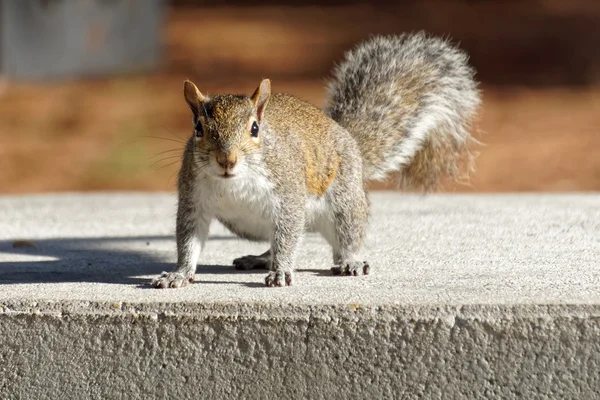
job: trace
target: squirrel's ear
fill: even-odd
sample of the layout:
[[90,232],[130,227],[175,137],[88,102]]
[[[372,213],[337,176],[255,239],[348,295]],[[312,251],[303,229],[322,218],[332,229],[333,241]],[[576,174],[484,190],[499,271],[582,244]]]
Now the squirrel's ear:
[[184,81],[184,97],[193,114],[194,114],[194,119],[198,118],[200,108],[207,99],[198,89],[194,83],[188,80]]
[[264,79],[254,93],[251,98],[255,105],[257,109],[257,113],[259,121],[260,122],[265,108],[270,96],[271,92],[271,85],[269,79]]

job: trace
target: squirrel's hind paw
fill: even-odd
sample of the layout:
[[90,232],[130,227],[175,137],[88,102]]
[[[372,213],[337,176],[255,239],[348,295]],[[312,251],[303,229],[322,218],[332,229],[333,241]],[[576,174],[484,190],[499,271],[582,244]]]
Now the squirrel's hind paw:
[[260,256],[250,255],[242,257],[233,260],[233,266],[238,270],[264,269],[267,269],[270,261],[270,256],[258,255]]
[[333,275],[357,276],[360,275],[360,271],[362,270],[363,275],[368,275],[370,271],[370,267],[367,261],[359,262],[361,261],[347,261],[342,263],[331,268]]
[[178,288],[182,287],[187,286],[187,284],[193,282],[193,277],[187,277],[180,273],[173,272],[173,273],[162,272],[161,275],[153,279],[151,283],[152,287],[161,289],[164,288]]

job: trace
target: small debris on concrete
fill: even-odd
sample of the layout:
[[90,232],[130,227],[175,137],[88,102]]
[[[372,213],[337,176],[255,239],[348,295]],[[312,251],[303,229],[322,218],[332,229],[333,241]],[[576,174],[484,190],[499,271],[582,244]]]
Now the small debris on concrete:
[[12,247],[15,248],[37,248],[37,246],[34,242],[26,240],[17,240],[12,243]]

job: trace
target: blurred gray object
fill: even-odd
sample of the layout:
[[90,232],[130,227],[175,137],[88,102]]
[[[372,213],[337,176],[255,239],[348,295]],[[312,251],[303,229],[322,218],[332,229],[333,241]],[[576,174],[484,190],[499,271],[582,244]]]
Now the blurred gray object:
[[94,75],[145,70],[157,66],[161,55],[161,32],[164,16],[164,0],[0,0],[0,73],[10,78],[23,79],[64,78],[86,75]]

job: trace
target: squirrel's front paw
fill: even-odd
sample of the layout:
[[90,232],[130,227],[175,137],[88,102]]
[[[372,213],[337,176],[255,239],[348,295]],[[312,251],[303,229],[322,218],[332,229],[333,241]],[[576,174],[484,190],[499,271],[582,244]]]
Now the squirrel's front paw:
[[163,271],[161,275],[152,280],[151,285],[155,288],[178,288],[186,286],[189,283],[193,283],[193,277],[187,277],[180,273],[175,272],[169,273]]
[[335,275],[344,275],[351,276],[349,275],[358,276],[361,270],[364,275],[368,275],[370,271],[370,267],[367,261],[362,262],[358,261],[347,261],[342,263],[331,268],[332,273]]
[[291,286],[293,282],[293,277],[292,272],[274,271],[270,271],[265,280],[265,284],[270,287],[278,286],[283,287],[284,285]]

